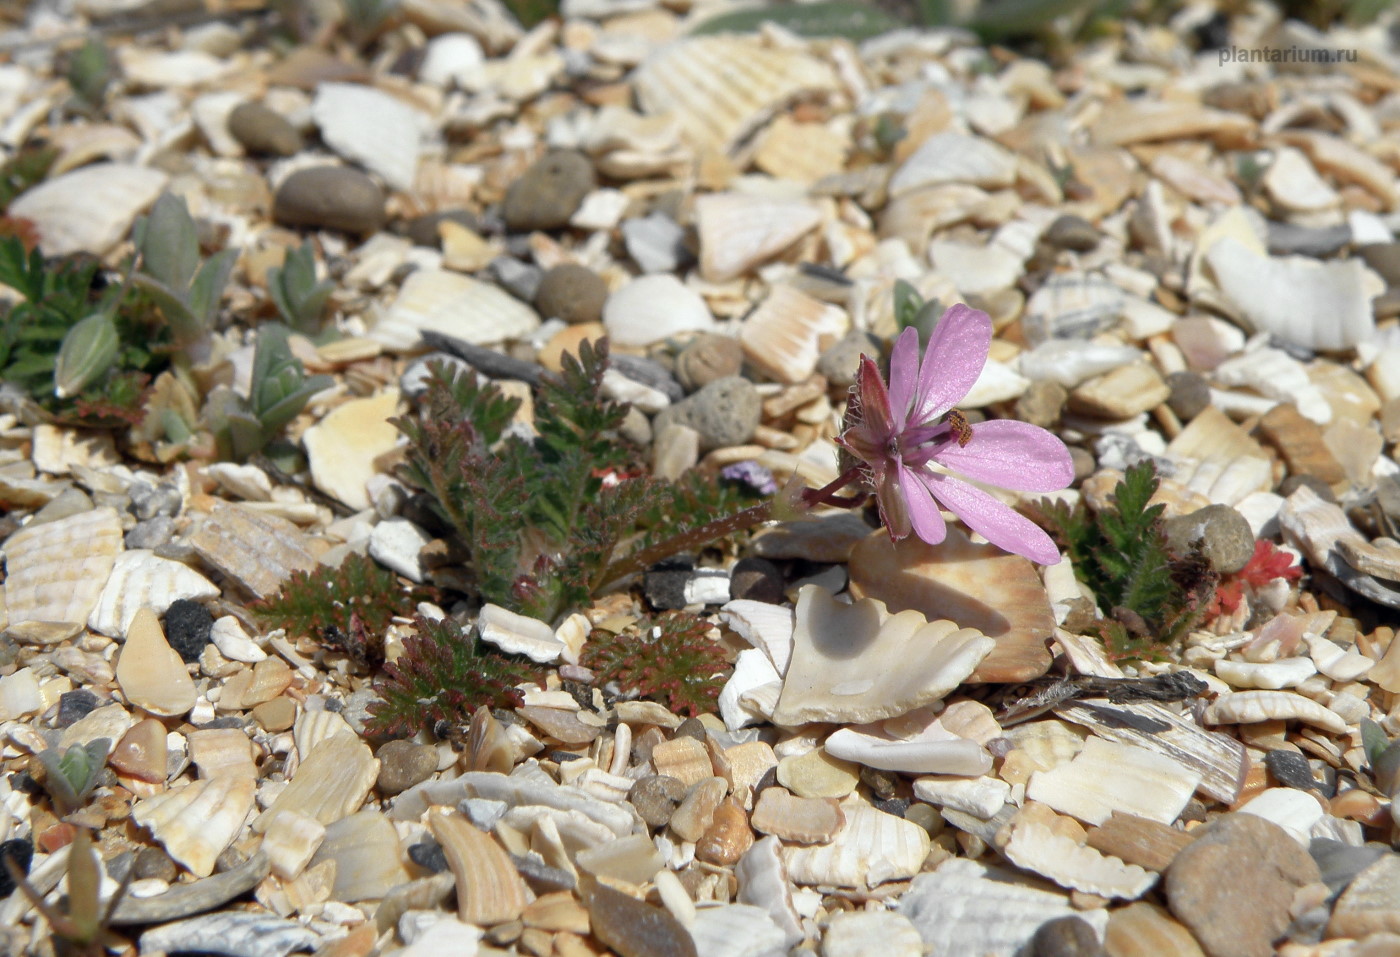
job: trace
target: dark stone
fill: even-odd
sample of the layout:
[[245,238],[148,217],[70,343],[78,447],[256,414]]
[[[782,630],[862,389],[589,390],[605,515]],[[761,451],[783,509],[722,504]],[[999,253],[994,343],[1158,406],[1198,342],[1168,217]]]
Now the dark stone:
[[488,265],[488,273],[498,284],[523,302],[533,302],[543,279],[544,271],[539,267],[512,256],[499,256]]
[[170,516],[159,515],[150,519],[136,523],[124,536],[124,544],[127,549],[148,549],[153,550],[172,541],[175,533],[174,521]]
[[1076,252],[1087,252],[1093,250],[1098,244],[1101,238],[1099,230],[1091,223],[1080,216],[1062,215],[1052,222],[1043,235],[1044,241],[1055,247]]
[[440,223],[449,222],[457,224],[474,231],[480,231],[478,219],[469,211],[461,209],[453,209],[422,215],[409,220],[396,230],[408,238],[416,245],[437,249],[441,247]]
[[533,386],[538,385],[545,369],[540,365],[520,359],[440,333],[425,329],[422,333],[423,342],[431,347],[461,358],[482,374],[494,379],[501,378],[523,381]]
[[177,867],[168,854],[161,848],[153,846],[146,846],[136,853],[132,863],[134,879],[159,879],[171,884],[177,876]]
[[1351,231],[1349,225],[1343,224],[1326,227],[1306,227],[1284,222],[1268,221],[1267,226],[1267,244],[1270,253],[1277,255],[1300,255],[1318,258],[1334,255],[1351,241]]
[[1358,254],[1370,268],[1379,273],[1390,287],[1400,286],[1400,242],[1364,244],[1357,249]]
[[572,891],[577,885],[576,878],[567,871],[547,865],[535,853],[523,856],[511,855],[511,860],[517,871],[537,896],[560,891]]
[[502,213],[508,229],[519,232],[555,229],[565,227],[586,196],[597,184],[592,162],[581,152],[562,150],[546,154],[530,166],[508,189],[502,207]]
[[1040,926],[1032,938],[1029,950],[1033,957],[1098,957],[1104,953],[1096,933],[1084,918],[1076,916],[1067,916],[1048,921]]
[[1311,767],[1306,757],[1299,752],[1282,749],[1276,749],[1265,753],[1264,762],[1270,775],[1282,786],[1305,790],[1320,790],[1319,784],[1313,777]]
[[1183,371],[1173,373],[1167,377],[1166,383],[1172,391],[1167,401],[1169,408],[1183,422],[1193,419],[1209,406],[1211,400],[1209,384],[1203,377],[1193,372]]
[[421,868],[432,873],[440,873],[445,871],[449,868],[442,846],[434,840],[426,839],[408,847],[407,854],[411,861]]
[[782,604],[784,579],[781,571],[773,562],[761,557],[751,556],[740,559],[731,570],[731,598],[759,601],[776,604]]
[[1278,486],[1277,492],[1281,497],[1287,498],[1300,487],[1306,486],[1326,502],[1336,504],[1336,497],[1331,488],[1328,484],[1315,476],[1307,474],[1291,474],[1283,479]]
[[911,804],[910,799],[897,797],[885,798],[873,796],[871,802],[876,809],[896,817],[903,818]]
[[687,603],[685,592],[687,584],[693,576],[693,568],[688,564],[670,560],[651,568],[645,573],[643,586],[645,596],[652,607],[657,610],[678,610],[684,608]]
[[1226,505],[1210,505],[1189,514],[1166,519],[1163,524],[1169,548],[1177,555],[1188,555],[1199,541],[1202,554],[1211,562],[1213,569],[1225,575],[1242,570],[1254,555],[1255,537],[1246,519],[1235,509]]
[[825,350],[818,360],[817,371],[827,379],[830,387],[848,389],[855,384],[862,355],[868,356],[877,361],[882,353],[879,338],[868,332],[853,330]]
[[1309,853],[1318,866],[1321,881],[1327,885],[1334,895],[1343,891],[1359,873],[1390,852],[1388,848],[1377,844],[1354,846],[1326,838],[1313,838],[1309,845]]
[[691,717],[684,720],[675,730],[672,734],[672,739],[683,737],[689,737],[704,744],[707,740],[707,733],[704,723],[697,718]]
[[542,318],[558,318],[573,324],[599,321],[608,292],[607,283],[589,268],[575,264],[561,264],[545,272],[535,293],[534,302]]
[[9,868],[5,866],[4,861],[12,861],[23,876],[28,875],[33,853],[33,845],[29,839],[16,838],[0,842],[0,898],[6,898],[16,889],[17,885],[10,875]]
[[99,705],[99,700],[94,693],[86,689],[77,689],[59,695],[58,711],[55,723],[56,728],[67,728],[88,714]]
[[360,235],[376,233],[385,222],[384,195],[379,186],[365,173],[346,167],[321,166],[300,170],[287,177],[276,192],[273,205],[273,218],[278,224],[295,228],[329,229]]
[[283,157],[298,154],[304,147],[304,140],[301,134],[283,115],[259,102],[246,102],[233,109],[227,119],[228,131],[249,153]]
[[188,599],[180,599],[171,604],[164,617],[164,629],[168,643],[186,663],[197,662],[205,647],[209,644],[213,618],[210,612],[199,602]]
[[601,883],[595,883],[585,897],[585,903],[589,912],[592,935],[621,957],[698,957],[695,941],[682,924],[666,910],[650,905]]
[[628,799],[645,822],[654,829],[664,827],[688,791],[683,782],[673,777],[662,775],[649,775],[637,780],[629,792]]
[[684,399],[685,393],[681,385],[671,373],[657,361],[643,357],[619,353],[610,353],[609,358],[609,367],[625,377],[662,393],[673,403]]

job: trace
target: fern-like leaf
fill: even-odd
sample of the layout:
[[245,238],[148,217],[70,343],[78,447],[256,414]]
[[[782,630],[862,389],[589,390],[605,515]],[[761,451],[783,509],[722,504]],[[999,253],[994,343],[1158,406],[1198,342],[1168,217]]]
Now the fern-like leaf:
[[418,602],[434,599],[433,589],[419,586],[407,586],[393,573],[366,556],[351,552],[336,569],[324,565],[310,572],[294,571],[276,595],[254,603],[251,608],[263,624],[270,628],[284,628],[291,635],[319,637],[329,628],[348,633],[357,626],[374,635],[382,635],[392,617],[411,615]]
[[729,667],[723,648],[708,636],[710,625],[696,616],[679,612],[667,612],[654,619],[644,619],[636,636],[595,630],[584,648],[581,663],[607,681],[615,681],[625,690],[663,703],[674,712],[696,716],[713,709]]

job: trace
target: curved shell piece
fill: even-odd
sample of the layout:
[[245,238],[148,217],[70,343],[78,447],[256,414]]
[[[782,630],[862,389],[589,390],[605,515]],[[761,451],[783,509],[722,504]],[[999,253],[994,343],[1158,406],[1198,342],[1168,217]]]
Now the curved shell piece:
[[422,331],[429,330],[477,344],[497,343],[526,336],[539,326],[541,320],[534,310],[494,285],[453,272],[437,269],[418,269],[409,276],[389,310],[375,325],[369,335],[391,349],[408,350],[418,347]]
[[203,780],[141,800],[132,810],[133,819],[151,832],[173,858],[199,877],[207,877],[212,873],[217,856],[238,836],[253,805],[255,780],[245,777],[228,775]]
[[1293,657],[1258,663],[1223,659],[1217,660],[1214,665],[1215,674],[1235,688],[1272,690],[1295,687],[1317,673],[1317,668],[1309,658]]
[[842,728],[833,733],[824,744],[826,751],[832,756],[873,768],[911,773],[973,776],[985,774],[992,768],[992,757],[978,742],[957,736],[945,731],[941,734],[920,734],[911,739],[903,740],[884,733],[870,733],[852,728]]
[[1203,719],[1208,724],[1239,724],[1278,720],[1297,720],[1339,734],[1347,732],[1347,724],[1341,717],[1322,705],[1299,694],[1285,691],[1257,690],[1222,695],[1207,707]]
[[680,120],[683,137],[698,150],[727,151],[784,103],[799,93],[835,88],[836,76],[823,62],[800,50],[771,48],[756,38],[731,35],[686,38],[663,48],[647,59],[633,75],[633,86],[642,111],[649,114],[671,113]]
[[[822,216],[818,208],[806,202],[736,193],[718,193],[699,197],[695,204],[696,223],[700,241],[701,272],[705,279],[714,282],[723,282],[740,276],[791,246],[820,223]],[[831,314],[844,319],[838,310],[823,310],[818,306],[818,315]]]
[[861,887],[911,877],[918,872],[929,851],[930,841],[928,833],[919,825],[880,811],[866,804],[854,803],[842,805],[847,823],[827,845],[785,847],[783,854],[790,878],[797,884]]
[[198,696],[196,687],[180,655],[172,649],[154,612],[145,606],[137,609],[133,617],[115,669],[116,680],[128,702],[153,714],[165,717],[183,715],[195,705]]
[[127,235],[137,215],[154,203],[170,179],[167,174],[155,169],[125,164],[102,163],[81,168],[49,180],[28,190],[12,202],[7,213],[14,217],[32,220],[36,225],[44,252],[52,257],[81,251],[103,256]]
[[1101,824],[1115,811],[1124,811],[1165,824],[1175,821],[1200,782],[1202,776],[1169,757],[1136,746],[1111,742],[1090,736],[1081,752],[1068,764],[1033,774],[1027,784],[1026,797],[1091,824]]
[[932,622],[913,609],[890,616],[883,601],[863,599],[847,606],[836,602],[831,593],[815,585],[803,586],[797,604],[793,656],[774,715],[775,723],[789,727],[812,721],[864,723],[893,717],[938,700],[958,686],[992,650],[996,642],[980,632],[945,620]]
[[459,919],[468,924],[489,925],[517,919],[530,900],[530,894],[507,854],[493,838],[478,829],[459,813],[433,807],[428,814],[428,827],[440,843],[456,880]]
[[1037,822],[1017,823],[1002,853],[1017,866],[1049,878],[1062,886],[1106,897],[1133,900],[1143,895],[1157,880],[1157,874],[1086,846]]
[[794,615],[792,610],[783,606],[747,599],[734,599],[720,608],[720,617],[725,623],[755,648],[763,650],[780,675],[786,672],[791,654],[794,626]]
[[733,870],[738,882],[737,902],[762,907],[786,933],[786,946],[790,947],[801,941],[804,935],[792,896],[792,886],[788,879],[781,855],[782,845],[778,838],[769,836],[757,841],[741,858]]
[[79,624],[86,622],[98,600],[122,547],[122,531],[119,516],[114,508],[105,506],[53,522],[22,528],[5,542],[4,552],[9,573],[5,583],[6,606],[11,627],[29,622],[63,622]]
[[408,190],[413,188],[418,165],[420,148],[420,117],[414,109],[398,98],[368,86],[346,83],[320,83],[312,107],[312,115],[325,142],[342,156],[379,174],[395,189]]
[[335,735],[320,744],[304,758],[287,786],[270,806],[253,823],[254,830],[262,834],[279,811],[289,809],[310,816],[326,826],[358,810],[378,776],[380,762],[373,758],[370,748],[355,735]]
[[563,642],[557,639],[553,629],[545,622],[512,612],[499,606],[488,603],[482,607],[476,624],[482,640],[494,645],[509,653],[521,654],[538,663],[548,663],[558,660],[565,650]]
[[144,932],[140,939],[141,953],[170,953],[207,950],[213,940],[218,942],[219,952],[234,957],[281,957],[292,952],[316,947],[320,940],[316,932],[294,921],[263,913],[225,911],[168,923]]
[[195,570],[177,561],[160,557],[147,549],[131,549],[118,556],[95,608],[87,619],[88,627],[102,634],[114,637],[124,636],[138,610],[144,606],[150,607],[157,615],[163,614],[179,598],[195,600],[218,597],[220,589]]
[[918,188],[949,183],[964,183],[987,189],[1005,188],[1013,185],[1016,179],[1017,162],[1015,155],[991,140],[950,131],[929,136],[894,174],[889,184],[890,196],[896,197]]

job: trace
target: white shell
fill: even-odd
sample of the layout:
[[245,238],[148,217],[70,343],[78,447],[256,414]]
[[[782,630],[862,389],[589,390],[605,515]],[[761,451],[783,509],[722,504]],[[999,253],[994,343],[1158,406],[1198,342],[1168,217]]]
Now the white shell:
[[866,728],[841,728],[827,738],[824,746],[829,755],[873,768],[919,774],[982,775],[991,770],[992,756],[977,742],[946,731],[935,719],[920,733],[908,738],[898,737],[877,726]]
[[295,921],[277,917],[271,914],[239,911],[223,911],[164,924],[146,931],[139,938],[142,953],[171,953],[197,950],[216,940],[225,953],[238,954],[244,957],[284,957],[291,952],[315,948],[322,942],[316,932]]
[[619,838],[646,828],[633,807],[599,800],[578,788],[555,784],[535,768],[542,780],[531,780],[532,776],[519,773],[522,768],[529,768],[534,762],[528,762],[510,776],[491,772],[470,772],[449,781],[429,780],[402,793],[395,800],[389,816],[396,820],[417,820],[430,804],[455,805],[466,797],[473,797],[504,802],[512,807],[540,806],[575,812],[606,827]]
[[764,712],[749,705],[745,696],[751,691],[771,684],[781,689],[781,678],[763,651],[751,648],[741,651],[737,657],[733,670],[718,698],[717,705],[727,728],[732,731],[771,718],[771,709]]
[[1317,668],[1308,657],[1293,657],[1258,663],[1225,659],[1218,659],[1214,665],[1215,673],[1234,688],[1275,690],[1295,687],[1317,673]]
[[228,775],[198,781],[139,801],[132,809],[132,818],[151,832],[173,858],[199,877],[211,875],[217,856],[238,836],[253,805],[255,781],[246,777]]
[[906,879],[918,873],[930,847],[929,835],[921,826],[858,802],[841,805],[847,821],[828,845],[792,846],[784,848],[784,860],[790,877],[794,883],[862,887],[893,880]]
[[481,639],[509,653],[524,655],[537,663],[548,663],[558,660],[564,651],[565,645],[555,637],[554,631],[547,623],[511,612],[505,608],[487,603],[482,608],[476,623]]
[[1292,692],[1261,690],[1222,695],[1207,707],[1203,719],[1207,724],[1237,724],[1279,720],[1297,720],[1339,734],[1347,732],[1347,723],[1336,714],[1317,702]]
[[928,952],[920,935],[909,919],[891,911],[878,910],[874,911],[840,911],[832,915],[823,931],[821,957],[862,957],[874,953],[887,957],[924,957]]
[[159,170],[122,164],[104,163],[84,167],[42,183],[26,191],[9,205],[8,215],[31,220],[36,224],[44,253],[54,257],[81,251],[103,256],[128,234],[136,217],[154,202],[167,185],[169,177]]
[[1001,849],[1007,859],[1018,866],[1049,878],[1062,886],[1105,897],[1135,900],[1157,883],[1158,874],[1078,843],[1068,836],[1057,833],[1037,821],[1024,821],[1013,824],[1010,841]]
[[1292,148],[1284,148],[1279,150],[1261,179],[1261,184],[1271,199],[1284,211],[1294,213],[1317,213],[1337,209],[1340,205],[1340,196],[1317,172],[1301,152]]
[[114,637],[123,637],[140,607],[149,607],[158,615],[163,614],[176,600],[216,598],[221,594],[220,589],[202,575],[183,563],[160,557],[147,549],[131,549],[118,556],[102,593],[87,622],[89,628],[102,634]]
[[709,281],[722,282],[739,277],[791,246],[822,221],[821,210],[807,202],[737,193],[715,193],[701,196],[695,202],[695,218],[700,241],[701,274]]
[[393,350],[411,350],[419,345],[421,331],[430,330],[476,344],[491,344],[526,337],[541,324],[534,310],[495,285],[445,270],[424,268],[414,271],[404,283],[392,306],[368,334]]
[[960,629],[950,621],[930,622],[912,609],[890,616],[883,602],[867,598],[846,606],[835,601],[831,593],[811,584],[800,589],[796,612],[793,657],[774,716],[775,724],[793,726],[812,721],[865,723],[896,716],[942,698],[966,679],[995,645],[994,640],[973,629]]
[[1093,377],[1139,360],[1141,353],[1136,347],[1103,344],[1076,340],[1051,339],[1019,357],[1019,372],[1034,381],[1054,381],[1067,388],[1072,388]]
[[935,240],[929,244],[929,259],[940,273],[951,278],[962,296],[983,296],[1007,289],[1014,285],[1024,271],[1024,258],[995,241],[985,245],[951,240]]
[[1322,820],[1326,812],[1316,798],[1307,791],[1285,787],[1274,787],[1262,791],[1241,807],[1240,812],[1259,816],[1278,825],[1288,832],[1305,847],[1309,844],[1313,827]]
[[344,83],[321,83],[312,106],[312,115],[324,141],[343,157],[380,175],[393,188],[406,191],[413,188],[420,152],[420,127],[424,119],[401,99],[367,86]]
[[1238,241],[1227,237],[1212,245],[1205,257],[1223,292],[1255,330],[1272,333],[1306,348],[1325,351],[1347,350],[1370,337],[1375,327],[1370,299],[1383,290],[1383,281],[1357,259],[1323,262],[1304,256],[1269,257],[1257,254]]
[[264,835],[261,850],[268,856],[272,872],[284,880],[293,879],[307,866],[325,838],[326,827],[314,819],[294,811],[286,810],[279,813],[271,821]]
[[120,520],[114,507],[105,506],[52,522],[26,527],[11,535],[3,547],[9,576],[5,582],[5,598],[10,628],[29,622],[55,622],[84,623],[95,606],[122,547],[122,530]]
[[698,957],[754,957],[769,953],[781,953],[786,951],[786,935],[765,910],[755,906],[739,903],[701,909],[696,911],[694,922],[689,929],[694,940]]
[[1085,748],[1068,764],[1033,774],[1027,785],[1026,796],[1088,823],[1101,824],[1117,809],[1169,825],[1180,814],[1202,777],[1173,759],[1136,746],[1114,743],[1094,736],[1085,740]]
[[1220,363],[1211,375],[1217,384],[1235,387],[1247,387],[1279,402],[1293,403],[1304,417],[1319,424],[1326,424],[1332,420],[1332,411],[1321,389],[1312,382],[1304,365],[1280,349],[1261,347]]
[[130,703],[156,715],[167,717],[186,714],[195,704],[198,696],[196,688],[181,657],[169,645],[154,612],[149,607],[141,606],[134,613],[116,664],[115,677],[118,685]]
[[337,735],[345,735],[356,736],[354,730],[340,713],[326,710],[303,710],[294,722],[294,743],[299,756],[304,759],[321,743]]
[[215,620],[211,627],[210,640],[224,657],[234,661],[254,663],[262,660],[268,656],[246,633],[238,619],[230,615],[225,615]]
[[720,610],[720,619],[755,648],[764,652],[780,675],[786,672],[791,657],[795,616],[793,609],[780,605],[745,599],[736,599],[725,604]]
[[986,775],[976,778],[942,777],[921,777],[914,780],[913,791],[918,798],[936,806],[947,807],[986,820],[991,818],[1006,805],[1011,795],[1011,786],[998,778]]
[[268,808],[253,823],[254,830],[263,833],[280,810],[294,810],[328,825],[356,811],[364,801],[377,778],[380,762],[373,757],[369,747],[353,735],[335,735],[320,744],[304,757],[287,785]]
[[602,319],[611,340],[619,346],[640,347],[686,332],[712,330],[715,324],[714,318],[702,297],[673,276],[664,274],[638,277],[609,295],[604,305]]
[[894,174],[889,184],[890,197],[897,197],[918,188],[949,183],[965,183],[988,189],[1004,188],[1015,184],[1017,164],[1015,155],[991,140],[950,131],[930,135],[904,162]]
[[1084,273],[1051,276],[1027,301],[1023,318],[1027,340],[1034,346],[1053,339],[1089,339],[1113,326],[1121,316],[1125,295],[1120,288],[1100,276]]
[[1353,648],[1345,648],[1319,635],[1308,633],[1303,638],[1308,643],[1309,655],[1316,666],[1318,671],[1337,682],[1346,682],[1362,679],[1375,664],[1374,660],[1358,652]]
[[789,881],[781,854],[782,844],[778,838],[770,836],[758,840],[743,856],[735,866],[734,873],[738,883],[736,902],[762,907],[786,933],[785,946],[791,947],[804,937],[799,916],[793,901],[792,885]]
[[837,341],[851,326],[844,311],[813,298],[788,285],[778,285],[758,308],[745,319],[738,335],[749,362],[776,381],[791,384],[802,382],[812,376],[822,352]]

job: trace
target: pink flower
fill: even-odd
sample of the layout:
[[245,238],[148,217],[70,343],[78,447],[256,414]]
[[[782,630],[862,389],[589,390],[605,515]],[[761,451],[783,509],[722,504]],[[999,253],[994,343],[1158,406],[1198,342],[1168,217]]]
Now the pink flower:
[[986,363],[993,326],[987,314],[958,303],[947,310],[935,328],[921,362],[918,356],[918,333],[907,327],[893,346],[888,391],[873,360],[863,356],[856,385],[852,389],[847,429],[837,441],[858,458],[876,495],[881,517],[894,542],[912,533],[931,545],[943,542],[947,529],[939,508],[947,509],[993,544],[1046,565],[1058,563],[1059,549],[1042,529],[988,493],[943,471],[950,468],[980,482],[1020,491],[1049,492],[1068,487],[1074,475],[1068,450],[1060,439],[1042,428],[1014,420],[992,420],[971,425],[952,407],[970,391]]

